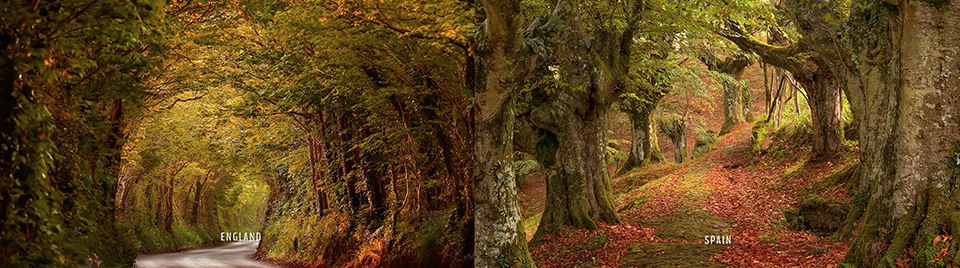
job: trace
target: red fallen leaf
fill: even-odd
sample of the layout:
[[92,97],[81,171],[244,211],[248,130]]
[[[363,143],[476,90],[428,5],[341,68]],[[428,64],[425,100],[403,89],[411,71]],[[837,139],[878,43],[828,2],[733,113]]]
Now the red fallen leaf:
[[904,262],[902,258],[897,258],[895,261],[895,263],[899,268],[903,268],[908,267],[906,263]]

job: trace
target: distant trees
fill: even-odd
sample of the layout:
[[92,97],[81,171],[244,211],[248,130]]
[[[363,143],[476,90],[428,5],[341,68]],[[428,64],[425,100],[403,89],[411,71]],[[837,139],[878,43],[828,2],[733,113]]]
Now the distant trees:
[[663,161],[664,157],[660,150],[657,135],[657,121],[653,114],[655,109],[664,95],[668,93],[661,90],[643,90],[647,95],[642,95],[638,96],[629,94],[624,94],[623,99],[619,105],[620,110],[627,114],[631,125],[631,136],[629,153],[622,167],[618,170],[617,174],[620,175],[634,168],[643,166],[649,163],[653,163]]

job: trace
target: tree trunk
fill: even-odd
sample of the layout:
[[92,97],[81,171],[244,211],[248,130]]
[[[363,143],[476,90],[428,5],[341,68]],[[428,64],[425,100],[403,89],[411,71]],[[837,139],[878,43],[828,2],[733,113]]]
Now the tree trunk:
[[[848,73],[847,92],[859,131],[859,147],[861,151],[862,181],[848,219],[859,231],[843,262],[860,267],[895,267],[899,259],[912,267],[960,265],[957,250],[960,246],[960,238],[934,243],[936,237],[960,234],[960,210],[956,205],[960,199],[960,161],[957,154],[960,150],[960,127],[957,120],[960,115],[960,40],[960,1],[905,1],[894,4],[877,1],[857,1],[848,23],[845,37],[852,53],[845,58]],[[918,253],[913,257],[905,252],[909,250]]]
[[[559,1],[550,20],[562,29],[556,33],[559,43],[555,49],[559,78],[566,86],[557,89],[557,93],[548,101],[532,110],[529,119],[537,127],[553,135],[557,148],[554,156],[545,156],[556,161],[540,161],[545,163],[547,188],[545,206],[535,239],[546,233],[558,230],[564,225],[580,228],[595,229],[599,220],[613,225],[620,222],[613,207],[606,156],[605,116],[614,98],[611,90],[618,81],[611,69],[625,68],[621,61],[630,53],[621,49],[622,39],[611,33],[599,32],[591,48],[584,40],[588,39],[583,23],[579,20],[580,14],[576,1]],[[631,36],[627,42],[632,42],[632,33],[626,31],[624,35]],[[549,135],[540,139],[551,139]]]
[[342,114],[337,117],[338,141],[340,145],[338,149],[340,152],[340,158],[339,160],[342,178],[344,182],[347,200],[351,212],[355,213],[360,212],[361,200],[356,188],[356,180],[355,178],[357,174],[353,172],[356,166],[356,161],[355,152],[351,152],[348,145],[352,138],[347,131],[349,127],[347,121],[347,114]]
[[[605,161],[600,157],[605,155],[605,145],[605,138],[599,132],[603,130],[602,119],[597,116],[585,116],[579,113],[586,104],[579,96],[585,96],[586,92],[564,89],[551,101],[533,110],[530,114],[530,120],[540,134],[535,146],[520,145],[521,148],[536,147],[531,151],[526,151],[535,155],[543,168],[546,181],[546,197],[544,210],[534,240],[537,240],[545,234],[559,230],[564,226],[592,229],[596,228],[598,219],[612,224],[619,222],[610,200],[610,193]],[[526,137],[532,130],[521,130]],[[525,137],[517,142],[523,142],[531,139]]]
[[747,90],[741,88],[741,86],[737,83],[741,78],[745,68],[752,64],[752,60],[741,54],[732,55],[721,61],[709,51],[703,51],[700,59],[711,70],[730,75],[735,82],[723,82],[724,87],[723,96],[724,120],[719,135],[723,135],[729,132],[732,127],[747,121],[746,115],[750,115],[750,120],[752,120],[752,116],[749,109],[749,92],[745,97],[744,94]]
[[118,98],[113,101],[111,110],[109,114],[110,126],[110,131],[106,138],[106,144],[105,148],[107,148],[106,157],[109,161],[105,177],[101,179],[104,188],[103,190],[110,195],[103,198],[103,206],[107,209],[108,213],[102,216],[101,222],[104,223],[112,222],[115,218],[119,216],[117,207],[116,198],[118,191],[120,169],[122,165],[121,160],[123,144],[123,122],[124,116],[123,99]]
[[[362,153],[363,155],[364,181],[367,191],[367,196],[368,202],[373,210],[373,219],[384,219],[383,215],[386,210],[385,197],[386,196],[381,179],[385,176],[382,168],[377,166],[376,159],[384,159],[376,156],[371,156],[370,153]],[[367,127],[363,126],[361,128],[361,134],[364,139],[372,135]]]
[[174,209],[173,205],[174,193],[174,182],[176,175],[172,175],[166,183],[166,190],[167,194],[164,201],[164,205],[163,228],[169,233],[173,234],[173,230],[172,227],[174,219]]
[[688,159],[688,152],[685,131],[685,121],[682,119],[675,119],[667,121],[658,121],[660,129],[664,132],[674,145],[675,152],[674,153],[675,163],[681,163],[687,159]]
[[475,234],[474,263],[477,268],[500,267],[536,267],[530,256],[522,226],[519,203],[513,168],[514,105],[517,93],[531,68],[522,55],[523,45],[521,34],[523,18],[520,12],[520,0],[495,1],[481,0],[476,3],[476,84],[474,90],[475,112],[474,127],[474,192]]
[[629,100],[621,107],[628,116],[631,123],[631,136],[630,151],[624,164],[617,173],[617,176],[623,175],[628,171],[637,167],[642,167],[649,163],[664,161],[660,151],[654,126],[653,110],[660,98],[654,100],[649,100],[654,103],[647,105],[641,105],[639,101]]
[[384,176],[381,168],[377,167],[374,158],[367,157],[364,163],[365,169],[364,180],[365,186],[367,189],[367,199],[373,210],[373,219],[382,219],[386,209],[385,200],[385,194],[381,178]]
[[811,159],[815,160],[824,159],[833,159],[842,147],[843,139],[842,128],[840,119],[841,115],[840,89],[837,84],[837,81],[827,69],[816,74],[818,83],[802,83],[809,96],[808,105],[811,111],[812,135],[813,144],[812,146]]
[[746,121],[743,115],[743,108],[741,103],[740,86],[735,83],[730,83],[724,82],[723,102],[724,114],[724,120],[719,135],[727,134],[733,126],[746,122]]
[[[746,122],[753,122],[755,119],[753,113],[751,109],[752,99],[752,95],[749,87],[741,87],[740,90],[741,100],[741,104],[743,116]],[[742,77],[742,70],[741,75]],[[739,76],[738,79],[739,81]]]
[[601,220],[609,224],[619,224],[619,217],[616,212],[613,202],[612,188],[610,180],[610,174],[606,159],[606,148],[607,144],[606,133],[606,125],[605,116],[607,112],[603,105],[596,105],[597,109],[592,110],[592,113],[588,114],[585,123],[584,134],[586,138],[587,162],[586,160],[589,181],[588,188],[586,190],[586,197],[590,205],[591,211],[596,210],[596,214],[591,213],[594,219]]
[[191,216],[190,221],[191,226],[196,227],[198,222],[199,216],[199,210],[201,194],[201,189],[203,185],[202,182],[202,178],[197,178],[194,188],[193,196],[191,202],[192,203],[190,215]]
[[[336,133],[338,128],[336,126],[337,122],[335,116],[331,116],[330,110],[325,110],[320,114],[329,116],[320,116],[320,137],[330,137],[317,139],[324,150],[323,157],[327,166],[327,181],[336,183],[338,180],[347,175],[342,173],[343,169],[340,167],[343,155],[338,144],[334,142],[340,139]],[[325,207],[340,212],[344,211],[339,202],[342,202],[344,193],[337,190],[332,190],[326,194],[320,192],[323,196],[322,200],[325,200],[327,204]],[[321,173],[321,180],[324,178]],[[332,194],[332,196],[327,196],[327,194]]]
[[[309,158],[309,162],[311,169],[311,178],[313,190],[317,203],[316,208],[318,217],[322,217],[325,213],[325,211],[328,207],[326,195],[323,189],[323,177],[318,168],[318,166],[324,153],[323,143],[312,134],[307,134],[306,138],[308,142]],[[320,124],[323,124],[321,119]]]
[[760,65],[763,73],[764,81],[764,111],[770,110],[773,105],[772,100],[772,90],[770,84],[770,75],[766,64],[760,61]]

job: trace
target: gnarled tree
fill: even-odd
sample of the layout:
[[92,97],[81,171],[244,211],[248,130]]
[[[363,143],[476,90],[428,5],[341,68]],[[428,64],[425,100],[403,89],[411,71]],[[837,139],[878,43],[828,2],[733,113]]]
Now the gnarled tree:
[[727,29],[721,35],[730,40],[743,50],[753,52],[760,56],[763,62],[782,68],[790,72],[798,83],[806,90],[809,95],[808,105],[811,110],[812,134],[813,143],[811,155],[811,159],[818,160],[824,160],[834,157],[841,148],[843,140],[840,116],[840,86],[836,76],[829,66],[836,58],[824,54],[809,45],[814,42],[812,35],[805,35],[799,42],[780,46],[771,45],[761,41],[749,34],[736,23],[727,23]]

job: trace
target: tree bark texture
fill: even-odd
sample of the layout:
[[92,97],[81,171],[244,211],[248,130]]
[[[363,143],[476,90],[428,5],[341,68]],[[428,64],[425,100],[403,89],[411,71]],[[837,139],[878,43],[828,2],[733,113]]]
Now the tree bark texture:
[[[606,158],[605,116],[616,97],[614,93],[616,87],[623,86],[621,76],[625,75],[634,30],[628,29],[619,34],[598,30],[592,41],[585,28],[576,1],[559,1],[545,26],[548,31],[553,31],[553,50],[560,79],[563,85],[551,99],[533,109],[529,118],[533,125],[544,133],[538,141],[538,150],[534,153],[545,168],[547,187],[545,207],[535,239],[546,233],[558,230],[565,225],[580,228],[595,229],[599,220],[613,225],[620,222],[613,205]],[[554,146],[558,148],[543,149]]]
[[[960,127],[957,120],[960,115],[960,45],[960,1],[856,1],[845,32],[844,44],[849,50],[844,54],[847,92],[858,127],[862,167],[861,186],[848,219],[859,232],[843,262],[861,267],[894,267],[899,259],[914,267],[948,264],[956,267],[960,262],[956,254],[960,244],[957,239],[937,244],[933,242],[936,236],[960,234],[960,210],[956,205],[960,195],[960,155]],[[917,253],[914,259],[905,253],[909,248]],[[932,251],[937,254],[919,254]]]
[[536,267],[530,256],[522,226],[519,204],[513,169],[513,142],[515,93],[520,89],[529,71],[521,54],[524,50],[521,25],[523,21],[519,0],[498,1],[482,0],[476,4],[476,84],[474,90],[475,111],[474,126],[474,186],[475,240],[474,263],[476,267]]

